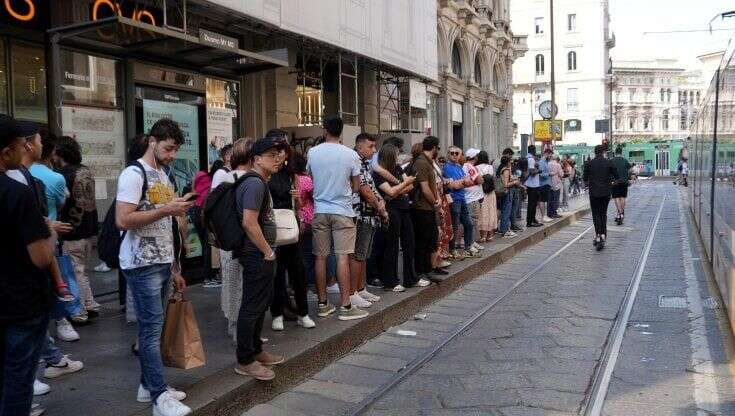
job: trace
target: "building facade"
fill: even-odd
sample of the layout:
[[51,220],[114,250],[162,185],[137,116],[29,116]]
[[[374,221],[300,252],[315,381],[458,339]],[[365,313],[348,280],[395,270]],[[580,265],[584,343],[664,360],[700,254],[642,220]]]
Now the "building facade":
[[[618,60],[613,61],[614,88],[613,93],[613,142],[617,143],[633,141],[651,141],[675,139],[682,139],[688,137],[687,108],[683,106],[682,96],[691,94],[694,101],[700,93],[692,90],[696,81],[700,79],[699,74],[692,72],[687,73],[683,68],[676,67],[677,61],[672,59],[655,59],[630,61]],[[682,82],[687,86],[682,88]]]
[[487,150],[491,157],[498,157],[503,148],[512,145],[513,125],[513,108],[512,95],[513,63],[524,54],[526,49],[525,36],[514,36],[510,26],[510,0],[479,0],[469,1],[439,0],[437,16],[438,80],[429,84],[427,88],[427,132],[438,136],[446,146],[452,144],[465,148],[474,147]]
[[[563,143],[600,143],[605,136],[595,132],[595,121],[609,118],[609,88],[610,50],[616,44],[611,29],[608,0],[556,0],[554,4],[554,23],[555,53],[554,62],[555,86],[555,102],[558,108],[557,119],[564,120]],[[511,6],[511,19],[515,30],[520,33],[528,34],[528,52],[515,62],[513,70],[514,76],[514,119],[517,126],[516,145],[520,144],[520,135],[527,134],[533,141],[533,121],[541,118],[538,112],[539,103],[551,99],[551,29],[549,3],[533,0],[514,0]]]

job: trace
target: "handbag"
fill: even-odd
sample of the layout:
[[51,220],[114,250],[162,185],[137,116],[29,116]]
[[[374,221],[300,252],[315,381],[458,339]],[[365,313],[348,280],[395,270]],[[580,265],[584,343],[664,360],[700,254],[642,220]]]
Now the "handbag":
[[192,304],[183,298],[183,294],[177,293],[167,303],[166,315],[161,338],[161,354],[164,365],[176,368],[189,369],[205,365],[206,359],[197,323],[195,318]]
[[66,284],[69,292],[74,299],[66,301],[56,298],[50,312],[51,319],[59,319],[71,316],[75,316],[81,314],[84,310],[81,302],[80,291],[76,278],[73,263],[69,255],[62,254],[61,244],[58,245],[58,254],[56,258],[62,278]]
[[274,209],[273,211],[277,229],[275,246],[278,247],[298,243],[300,231],[298,221],[294,212],[292,209]]

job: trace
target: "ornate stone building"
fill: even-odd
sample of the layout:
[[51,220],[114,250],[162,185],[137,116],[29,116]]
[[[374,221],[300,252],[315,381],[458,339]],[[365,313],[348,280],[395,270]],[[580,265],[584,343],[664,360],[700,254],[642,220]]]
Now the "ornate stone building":
[[487,150],[491,157],[497,157],[504,147],[512,145],[513,130],[512,71],[513,62],[527,51],[526,36],[514,36],[510,27],[509,0],[437,0],[437,15],[438,81],[428,84],[427,93],[429,131],[441,139],[445,149],[450,143],[465,148],[474,147]]

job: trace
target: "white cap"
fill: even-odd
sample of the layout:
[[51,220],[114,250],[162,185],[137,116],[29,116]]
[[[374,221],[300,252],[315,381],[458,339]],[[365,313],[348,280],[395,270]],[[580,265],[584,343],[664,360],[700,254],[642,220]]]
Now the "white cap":
[[466,158],[469,159],[475,158],[480,152],[480,150],[473,148],[469,148],[465,153]]

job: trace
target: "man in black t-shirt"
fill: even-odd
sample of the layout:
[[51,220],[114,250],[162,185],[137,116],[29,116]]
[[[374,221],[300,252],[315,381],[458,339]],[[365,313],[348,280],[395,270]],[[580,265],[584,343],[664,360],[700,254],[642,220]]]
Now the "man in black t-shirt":
[[271,137],[266,137],[255,142],[250,151],[250,161],[254,175],[245,179],[236,190],[236,208],[242,216],[242,226],[246,236],[242,247],[234,252],[243,269],[243,296],[237,322],[236,373],[252,377],[259,380],[272,380],[276,374],[265,365],[275,365],[284,362],[283,357],[263,351],[262,346],[261,333],[266,311],[272,300],[274,284],[276,254],[274,250],[277,234],[273,203],[267,183],[272,175],[281,168],[285,154],[284,142]]
[[[49,309],[51,305],[51,283],[45,271],[54,259],[53,234],[40,212],[30,189],[7,176],[6,171],[19,168],[24,153],[25,137],[23,126],[8,116],[0,115],[0,229],[4,230],[0,243],[0,296],[3,300],[0,304],[0,400],[0,416],[13,415],[27,415],[30,411],[34,380],[41,348],[47,330]],[[13,380],[8,384],[2,380]]]

